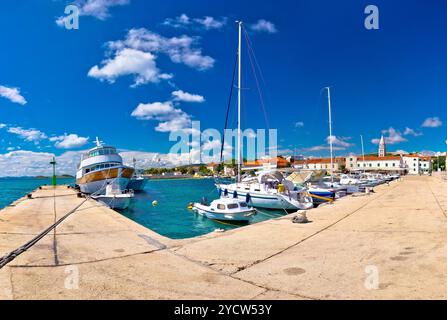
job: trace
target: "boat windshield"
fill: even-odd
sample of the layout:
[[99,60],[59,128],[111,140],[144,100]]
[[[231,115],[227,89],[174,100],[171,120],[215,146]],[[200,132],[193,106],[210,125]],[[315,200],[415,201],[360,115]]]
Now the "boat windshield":
[[104,155],[112,155],[117,154],[116,148],[112,147],[103,147],[99,148],[96,148],[88,152],[83,155],[83,159],[86,159],[92,157]]
[[247,207],[248,206],[246,202],[241,202],[239,203],[240,207]]
[[228,209],[234,209],[238,208],[238,204],[234,203],[235,204],[228,204]]

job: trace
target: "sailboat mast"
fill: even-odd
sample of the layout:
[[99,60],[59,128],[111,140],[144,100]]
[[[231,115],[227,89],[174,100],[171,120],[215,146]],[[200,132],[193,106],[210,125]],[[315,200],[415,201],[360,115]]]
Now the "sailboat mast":
[[363,137],[364,136],[360,135],[361,139],[362,154],[363,162],[363,166],[365,166],[365,157],[364,150]]
[[241,59],[242,31],[242,21],[238,21],[239,32],[238,39],[238,146],[237,150],[238,156],[237,160],[238,164],[238,167],[237,182],[240,182],[241,174]]
[[332,125],[332,121],[331,108],[331,104],[330,87],[327,87],[328,93],[328,103],[329,123],[329,134],[330,154],[330,161],[331,169],[330,167],[331,173],[331,182],[333,185],[333,148]]

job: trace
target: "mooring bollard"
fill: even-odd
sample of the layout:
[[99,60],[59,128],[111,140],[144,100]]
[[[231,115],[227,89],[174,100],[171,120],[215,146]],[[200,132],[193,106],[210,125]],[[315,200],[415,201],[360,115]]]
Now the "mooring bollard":
[[82,198],[83,196],[81,192],[78,192],[77,195],[78,198]]
[[30,199],[32,199],[32,195],[30,192],[28,195],[27,193],[27,198]]

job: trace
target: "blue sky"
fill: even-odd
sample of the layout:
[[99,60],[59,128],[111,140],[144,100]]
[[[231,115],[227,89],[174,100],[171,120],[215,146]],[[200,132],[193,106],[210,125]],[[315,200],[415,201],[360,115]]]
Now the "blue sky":
[[[388,138],[388,150],[445,150],[444,117],[447,99],[445,92],[445,75],[447,68],[447,55],[445,14],[447,5],[435,0],[429,6],[421,1],[263,1],[254,5],[252,1],[212,1],[79,0],[75,2],[81,9],[79,30],[68,30],[56,24],[69,1],[4,1],[0,15],[0,28],[3,44],[0,56],[0,156],[19,150],[59,154],[89,148],[95,136],[122,149],[143,152],[167,153],[173,143],[168,140],[169,128],[200,119],[202,129],[211,128],[222,129],[224,120],[236,45],[237,28],[234,21],[240,18],[244,21],[263,74],[262,88],[270,128],[277,128],[279,149],[287,153],[295,149],[307,155],[327,155],[327,106],[321,87],[332,86],[333,126],[338,155],[360,152],[360,134],[364,135],[365,151],[372,152],[378,148],[373,142],[383,133]],[[243,114],[242,123],[244,128],[265,128],[266,124],[248,59],[245,53]],[[369,3],[379,7],[379,30],[367,30],[364,26],[364,9]],[[235,127],[234,112],[229,123]],[[178,123],[168,122],[178,115]],[[134,112],[141,103],[140,113]]]

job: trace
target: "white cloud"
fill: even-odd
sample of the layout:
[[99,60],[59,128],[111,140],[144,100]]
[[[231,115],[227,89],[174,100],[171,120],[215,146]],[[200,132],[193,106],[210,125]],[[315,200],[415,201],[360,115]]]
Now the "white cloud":
[[18,135],[21,139],[25,140],[25,141],[38,143],[40,141],[47,138],[47,135],[39,130],[33,128],[29,129],[24,129],[21,127],[11,127],[6,130],[10,133]]
[[55,142],[55,148],[66,149],[78,148],[83,146],[88,142],[89,138],[90,137],[81,137],[76,134],[63,134],[65,135],[48,138],[50,141]]
[[338,151],[345,150],[350,147],[355,145],[352,143],[347,142],[352,138],[350,137],[338,137],[333,135],[331,136],[327,136],[325,140],[327,144],[319,145],[300,149],[301,152],[313,152],[317,151],[330,150],[330,144],[329,146],[330,141],[332,141],[333,147],[331,148],[335,151]]
[[408,127],[406,127],[403,134],[406,135],[420,136],[423,135],[421,132],[417,132],[414,130]]
[[168,18],[163,22],[163,26],[164,25],[176,28],[184,28],[191,27],[195,28],[208,30],[215,29],[220,29],[225,26],[227,22],[227,18],[225,17],[218,19],[210,16],[206,16],[202,18],[191,18],[187,15],[183,13],[183,14],[174,18]]
[[19,103],[17,104],[25,105],[27,102],[25,98],[20,94],[20,89],[15,87],[8,87],[0,85],[0,96],[9,100],[14,103]]
[[102,62],[102,67],[96,65],[91,68],[88,75],[102,80],[106,80],[112,83],[119,77],[129,75],[135,75],[135,81],[134,86],[151,82],[154,83],[158,82],[162,79],[171,79],[174,75],[166,73],[162,73],[157,66],[156,60],[160,54],[166,55],[173,63],[182,64],[200,71],[204,71],[213,67],[215,60],[209,56],[203,55],[201,48],[197,47],[199,38],[185,35],[169,38],[160,35],[143,28],[138,29],[131,29],[126,36],[124,40],[113,41],[107,42],[107,55],[113,57],[107,59]]
[[426,119],[425,119],[421,126],[424,127],[434,128],[439,127],[442,125],[442,121],[438,118],[440,117],[430,117]]
[[8,125],[2,123],[0,123],[0,129],[4,128]]
[[295,123],[295,127],[297,128],[304,127],[304,122],[300,121],[299,121]]
[[197,47],[199,38],[185,35],[169,38],[150,31],[144,28],[138,29],[131,29],[123,41],[119,41],[109,42],[109,48],[112,49],[132,48],[146,52],[166,54],[174,63],[181,63],[198,70],[206,70],[212,68],[214,65],[214,59],[208,56],[204,56],[201,49]]
[[277,28],[276,27],[272,22],[262,19],[260,19],[254,24],[252,24],[249,26],[251,30],[258,32],[276,33],[277,32]]
[[328,136],[326,139],[327,144],[330,144],[328,143],[332,142],[333,146],[338,146],[343,148],[347,148],[353,146],[354,144],[352,143],[346,142],[352,138],[350,137],[337,137],[333,135],[332,136]]
[[441,156],[445,156],[446,152],[436,151],[427,150],[423,150],[419,152],[418,153],[425,156],[430,156],[434,157]]
[[205,101],[204,97],[200,95],[196,94],[192,94],[181,90],[176,90],[178,91],[173,91],[172,94],[173,95],[175,100],[177,101],[190,102],[201,103]]
[[140,120],[154,120],[159,121],[158,125],[156,126],[155,130],[161,132],[167,132],[178,131],[186,129],[191,126],[191,119],[190,115],[186,113],[182,110],[174,107],[171,101],[165,102],[157,102],[149,103],[145,104],[141,103],[133,111],[131,115],[132,116]]
[[[100,20],[105,20],[110,17],[109,9],[112,7],[126,5],[130,3],[130,0],[77,0],[72,3],[79,8],[79,14],[82,16],[92,16]],[[61,27],[65,25],[66,16],[61,16],[56,19],[56,24]]]
[[185,14],[184,13],[179,16],[174,18],[167,18],[163,23],[163,25],[170,26],[176,28],[182,28],[188,26],[192,23],[190,17]]
[[89,70],[88,76],[100,79],[101,80],[106,80],[112,83],[120,76],[130,75],[134,75],[134,86],[136,86],[150,82],[155,83],[160,81],[160,79],[168,79],[172,78],[172,75],[161,73],[159,69],[156,67],[155,56],[151,53],[133,49],[125,48],[124,49],[117,51],[112,59],[108,59],[102,62],[103,66],[99,67],[96,65]]
[[[0,176],[31,176],[44,175],[48,176],[52,174],[52,169],[49,163],[54,155],[53,153],[28,151],[24,150],[18,150],[10,152],[4,154],[0,154]],[[58,174],[69,174],[74,175],[76,171],[76,167],[80,160],[81,152],[68,151],[59,156],[56,156],[56,170]]]
[[222,18],[222,20],[218,20],[214,18],[209,16],[205,16],[204,18],[198,18],[194,19],[194,21],[203,26],[206,30],[215,29],[219,29],[226,25],[227,20],[226,18]]
[[[407,141],[407,139],[403,137],[400,131],[396,130],[392,127],[388,129],[382,130],[382,133],[386,136],[384,136],[386,145],[387,144],[391,144],[390,145],[396,144]],[[376,138],[370,141],[374,144],[379,144],[380,140],[380,138]]]
[[[313,152],[317,151],[330,150],[330,146],[326,145],[317,145],[319,146],[314,146],[306,148],[303,148],[298,151],[305,152]],[[335,151],[339,151],[347,149],[343,147],[333,146],[333,148],[331,148]]]

